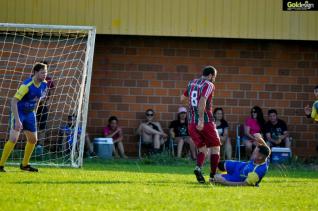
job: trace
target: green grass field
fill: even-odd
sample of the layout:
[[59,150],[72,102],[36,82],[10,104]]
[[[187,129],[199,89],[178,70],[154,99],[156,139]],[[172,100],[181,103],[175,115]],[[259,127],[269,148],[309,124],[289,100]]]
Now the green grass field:
[[[318,171],[308,167],[286,166],[272,167],[267,175],[258,187],[224,187],[207,184],[203,185],[198,185],[192,172],[194,164],[190,163],[184,163],[173,166],[164,166],[143,163],[139,161],[110,161],[88,160],[82,169],[40,167],[40,173],[21,172],[16,165],[6,167],[7,173],[0,173],[0,188],[1,192],[0,203],[0,210],[125,210],[130,209],[137,210],[160,210],[164,209],[175,210],[273,210],[318,210]],[[205,171],[209,170],[206,164]]]

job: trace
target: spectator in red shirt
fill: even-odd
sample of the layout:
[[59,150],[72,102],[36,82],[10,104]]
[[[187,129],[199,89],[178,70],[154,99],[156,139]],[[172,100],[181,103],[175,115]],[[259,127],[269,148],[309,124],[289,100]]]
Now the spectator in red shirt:
[[128,158],[125,154],[123,142],[123,133],[122,128],[118,126],[118,120],[116,116],[111,116],[108,121],[108,126],[104,128],[104,136],[107,138],[112,138],[113,140],[113,152],[115,156],[115,157],[119,157],[117,150],[118,150],[121,157],[126,159],[127,158]]

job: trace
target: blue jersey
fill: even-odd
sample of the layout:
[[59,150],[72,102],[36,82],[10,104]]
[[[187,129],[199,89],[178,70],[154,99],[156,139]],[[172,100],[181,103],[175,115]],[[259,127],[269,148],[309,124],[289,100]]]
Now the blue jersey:
[[[65,133],[65,134],[67,137],[67,141],[71,146],[73,142],[73,138],[75,130],[75,128],[74,127],[70,127],[70,126],[66,124],[66,125],[61,126],[61,128],[60,128],[63,133]],[[80,136],[82,131],[82,128],[80,127],[79,126],[77,135]]]
[[[32,131],[30,132],[35,132],[37,131],[36,124],[35,112],[34,111],[37,105],[38,101],[46,95],[47,83],[46,81],[40,82],[42,83],[36,84],[33,79],[34,78],[29,78],[25,80],[19,88],[14,96],[18,101],[17,105],[18,109],[18,114],[21,122],[23,126],[23,130]],[[14,129],[15,123],[15,119],[13,114],[11,114],[10,117],[10,129]]]
[[47,88],[47,83],[48,82],[44,81],[38,84],[36,84],[32,78],[29,78],[24,81],[17,91],[14,97],[18,99],[19,100],[18,105],[18,111],[20,112],[22,111],[26,113],[29,112],[33,112],[35,109],[39,100],[44,97],[45,97]]
[[255,164],[253,160],[247,162],[231,161],[226,161],[225,164],[225,168],[228,174],[222,175],[227,181],[236,182],[241,182],[246,181],[249,185],[253,185],[258,186],[262,179],[265,175],[267,173],[269,164],[269,160],[267,159],[264,163],[260,164]]

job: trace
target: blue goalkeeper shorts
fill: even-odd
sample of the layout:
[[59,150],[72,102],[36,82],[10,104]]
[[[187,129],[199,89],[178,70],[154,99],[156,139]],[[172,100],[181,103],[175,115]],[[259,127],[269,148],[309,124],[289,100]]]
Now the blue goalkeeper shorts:
[[[37,131],[36,124],[36,117],[35,112],[28,112],[18,111],[19,117],[21,122],[23,126],[23,130],[26,130],[31,132],[35,132]],[[11,111],[10,118],[10,129],[14,129],[15,121],[15,119],[13,114]]]

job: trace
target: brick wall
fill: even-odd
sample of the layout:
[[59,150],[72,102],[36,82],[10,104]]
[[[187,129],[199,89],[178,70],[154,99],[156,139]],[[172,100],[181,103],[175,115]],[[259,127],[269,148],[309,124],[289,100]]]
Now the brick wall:
[[167,131],[170,121],[175,118],[180,96],[188,81],[200,75],[202,66],[213,65],[218,69],[218,76],[215,84],[217,89],[213,105],[225,108],[226,119],[229,123],[231,137],[235,137],[235,125],[242,123],[249,114],[252,106],[257,105],[263,108],[264,115],[270,107],[277,109],[280,118],[286,121],[290,132],[294,139],[293,148],[294,154],[304,157],[317,155],[315,148],[318,143],[318,124],[314,124],[304,117],[303,107],[314,101],[313,87],[318,84],[318,42],[228,39],[186,38],[122,36],[114,36],[98,35],[96,41],[92,82],[90,100],[88,130],[93,137],[102,135],[102,128],[107,125],[109,115],[116,115],[119,119],[125,133],[125,147],[129,155],[136,155],[136,145],[137,139],[134,133],[136,128],[144,118],[144,111],[149,108],[153,108],[156,112],[156,119],[162,123],[163,128]]

